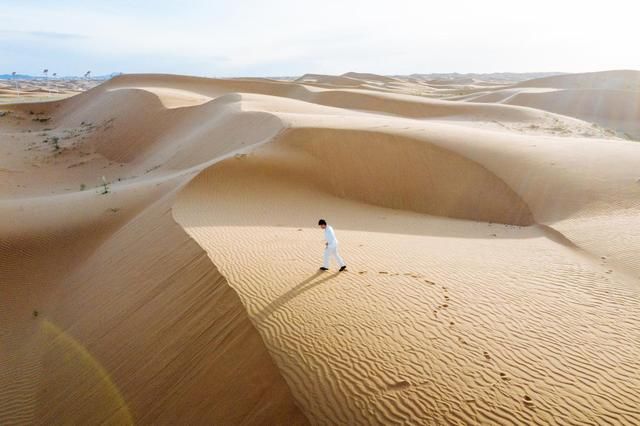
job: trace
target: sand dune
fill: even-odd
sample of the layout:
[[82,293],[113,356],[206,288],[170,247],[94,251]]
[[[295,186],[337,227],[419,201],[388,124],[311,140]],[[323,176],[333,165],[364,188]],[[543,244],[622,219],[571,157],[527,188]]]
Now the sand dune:
[[539,87],[569,89],[598,89],[611,90],[634,91],[640,91],[640,71],[630,70],[613,70],[609,71],[575,74],[570,74],[546,77],[524,81],[516,85],[522,87]]
[[[211,422],[225,424],[307,423],[235,294],[202,250],[171,220],[170,212],[174,191],[193,176],[193,172],[149,170],[154,158],[141,156],[152,145],[147,137],[165,116],[157,97],[145,91],[130,91],[125,95],[73,98],[63,102],[12,107],[3,130],[3,187],[0,209],[2,303],[0,309],[1,336],[0,417],[2,423],[140,423]],[[102,174],[109,178],[109,193],[102,196],[96,187]],[[60,135],[59,151],[42,139]],[[149,116],[148,122],[135,120],[140,108]],[[47,122],[31,121],[30,117],[47,117]]]
[[[2,106],[0,142],[0,234],[1,284],[0,325],[0,423],[75,423],[354,424],[432,424],[637,423],[640,380],[640,322],[634,314],[640,308],[639,145],[612,136],[586,121],[515,105],[441,100],[407,95],[402,81],[397,94],[368,88],[366,84],[377,76],[351,73],[337,78],[364,82],[359,89],[322,82],[245,79],[224,80],[162,75],[123,75],[80,95],[55,102]],[[335,225],[350,271],[317,273],[323,245],[321,233],[314,225],[321,216]],[[491,103],[519,97],[519,89],[502,89]]]
[[[83,231],[76,240],[63,245],[64,239],[48,237],[57,246],[49,247],[48,253],[40,253],[31,247],[43,245],[43,237],[36,238],[29,244],[4,243],[2,247],[4,266],[2,275],[18,288],[8,288],[12,303],[10,315],[1,319],[3,324],[10,324],[9,335],[3,333],[4,370],[0,413],[3,423],[18,421],[43,424],[65,423],[198,423],[206,419],[218,424],[264,424],[274,421],[306,423],[294,404],[287,387],[265,351],[262,341],[250,323],[236,295],[204,254],[170,218],[170,197],[153,204],[116,231],[99,233],[99,224]],[[56,263],[72,256],[77,262],[54,272],[40,259],[53,256]],[[104,222],[114,216],[129,216],[127,207],[117,203],[119,211],[106,213]],[[38,277],[35,272],[62,279],[54,281]],[[27,277],[17,278],[16,273],[28,271]],[[17,249],[22,259],[12,259]]]
[[306,74],[296,80],[297,81],[303,83],[310,83],[329,86],[354,87],[358,87],[363,86],[364,82],[357,79],[352,78],[348,76],[337,76],[317,74]]
[[375,74],[367,73],[350,72],[343,74],[343,77],[347,77],[371,82],[384,83],[390,83],[399,82],[399,80],[394,78]]
[[87,90],[101,83],[96,80],[84,80],[64,79],[37,80],[13,79],[11,80],[0,80],[0,104],[7,103],[44,101],[49,101],[68,97]]
[[530,107],[584,120],[614,131],[621,137],[640,141],[640,71],[608,71],[603,72],[554,76],[521,82],[509,88],[496,89],[475,93],[467,93],[446,98],[450,100],[507,104]]
[[630,139],[640,140],[640,90],[635,92],[599,89],[593,90],[572,90],[565,90],[540,93],[529,93],[525,92],[519,93],[507,100],[508,104],[532,107],[582,119],[616,131]]

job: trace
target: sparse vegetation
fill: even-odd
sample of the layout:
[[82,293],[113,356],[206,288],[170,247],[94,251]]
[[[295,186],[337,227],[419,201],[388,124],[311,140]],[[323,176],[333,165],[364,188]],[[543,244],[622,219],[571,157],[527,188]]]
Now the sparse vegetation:
[[557,125],[553,127],[548,128],[553,132],[556,132],[564,134],[570,133],[570,130],[566,127],[562,125]]
[[100,193],[100,195],[105,195],[110,193],[111,192],[110,188],[110,184],[107,182],[105,177],[103,175],[102,179],[103,183],[101,185],[102,189]]
[[54,150],[54,152],[59,153],[61,150],[61,148],[59,144],[59,138],[56,136],[52,136],[49,140],[53,146]]

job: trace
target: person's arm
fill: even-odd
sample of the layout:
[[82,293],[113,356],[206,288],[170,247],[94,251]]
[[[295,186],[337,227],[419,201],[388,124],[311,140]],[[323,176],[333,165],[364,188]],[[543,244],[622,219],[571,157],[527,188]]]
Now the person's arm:
[[328,231],[326,234],[327,242],[327,246],[330,245],[335,245],[336,239],[336,237],[334,231],[332,227],[328,227],[327,230]]

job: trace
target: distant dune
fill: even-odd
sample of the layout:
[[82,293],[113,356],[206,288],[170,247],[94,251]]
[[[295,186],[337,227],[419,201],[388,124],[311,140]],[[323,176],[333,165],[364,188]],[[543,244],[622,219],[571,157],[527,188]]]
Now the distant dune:
[[41,79],[36,79],[30,76],[16,76],[16,78],[5,76],[0,76],[0,105],[4,103],[27,102],[54,100],[64,98],[87,90],[101,83],[104,80],[70,79],[62,79],[54,78],[47,80]]
[[564,89],[600,89],[611,90],[634,91],[640,91],[640,71],[630,70],[614,70],[609,71],[575,74],[570,74],[533,79],[519,83],[518,86],[523,87],[542,87]]
[[[482,81],[434,83],[351,72],[342,76],[306,75],[295,81],[260,79],[217,79],[164,75],[122,75],[75,96],[49,102],[0,105],[0,423],[321,424],[456,424],[639,423],[640,321],[634,313],[640,310],[640,146],[594,124],[609,119],[632,120],[629,89],[595,87],[573,89]],[[349,271],[317,271],[325,242],[316,224],[321,216],[334,225]]]
[[531,80],[519,83],[512,87],[467,94],[450,99],[478,102],[498,103],[531,107],[581,119],[615,131],[621,136],[629,139],[640,140],[640,71],[607,71],[594,73],[562,75]]
[[348,73],[343,74],[343,77],[347,77],[361,80],[377,82],[384,83],[388,83],[397,82],[398,80],[394,78],[375,74],[367,73],[348,72]]

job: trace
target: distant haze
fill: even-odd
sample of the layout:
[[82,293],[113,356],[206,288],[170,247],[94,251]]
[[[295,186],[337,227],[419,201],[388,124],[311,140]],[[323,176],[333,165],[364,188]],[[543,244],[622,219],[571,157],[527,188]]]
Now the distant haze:
[[51,1],[23,0],[19,2],[5,2],[0,8],[0,73],[40,74],[45,67],[59,75],[81,75],[89,69],[95,75],[108,74],[114,71],[172,73],[212,76],[290,76],[311,73],[339,74],[350,71],[395,74],[465,72],[515,72],[548,71],[578,72],[611,69],[640,69],[640,56],[636,54],[638,4],[627,0],[610,0],[606,2],[568,2],[545,0],[516,2],[503,0],[436,2],[413,0],[386,1],[328,0],[314,4],[286,0],[229,2],[196,0],[188,2],[152,1],[126,2],[122,0],[99,2],[69,0]]

